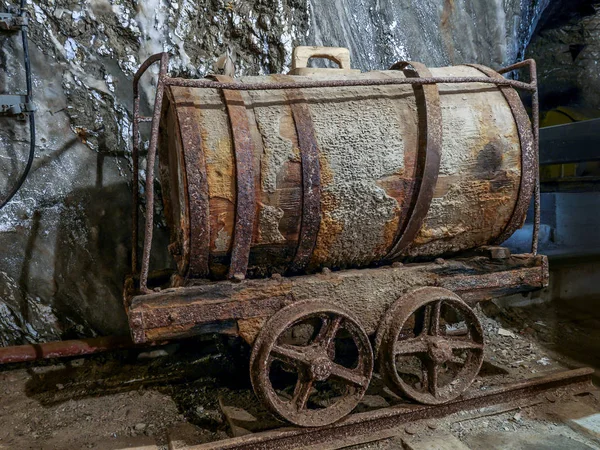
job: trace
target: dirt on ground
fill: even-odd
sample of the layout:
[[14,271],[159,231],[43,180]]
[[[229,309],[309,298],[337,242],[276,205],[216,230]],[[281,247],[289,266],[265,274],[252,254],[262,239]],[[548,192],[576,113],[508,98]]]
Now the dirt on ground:
[[[70,360],[1,367],[0,378],[0,449],[129,449],[133,448],[166,449],[169,441],[174,448],[222,439],[241,431],[233,429],[223,410],[236,411],[246,418],[243,429],[253,432],[281,426],[258,402],[252,392],[248,375],[249,347],[234,338],[206,337],[158,347],[129,350]],[[576,311],[566,312],[552,303],[522,307],[500,307],[490,303],[475,309],[484,327],[487,344],[483,369],[471,388],[479,390],[565,368],[582,366],[582,355],[588,354],[587,362],[596,357],[581,344],[588,342],[590,329],[596,322]],[[555,404],[549,408],[536,407],[506,411],[491,411],[489,415],[464,412],[436,422],[435,427],[423,425],[419,428],[419,438],[444,431],[465,442],[472,436],[483,433],[514,432],[559,435],[595,449],[593,440],[576,432],[552,415]],[[397,403],[399,399],[383,387],[380,377],[375,376],[365,399],[356,410],[363,411]],[[389,439],[355,448],[399,448],[399,440]],[[595,410],[600,410],[596,395],[589,394],[576,400]]]

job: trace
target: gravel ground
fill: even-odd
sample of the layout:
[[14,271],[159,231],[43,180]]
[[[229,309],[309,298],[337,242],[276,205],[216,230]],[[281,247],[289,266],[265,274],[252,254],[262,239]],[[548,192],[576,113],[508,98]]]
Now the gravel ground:
[[[280,424],[258,404],[251,390],[247,374],[248,348],[236,341],[220,338],[187,341],[151,349],[125,351],[55,363],[3,366],[0,375],[0,392],[2,399],[0,410],[0,449],[121,449],[147,446],[166,449],[169,435],[181,445],[205,442],[228,437],[233,432],[223,413],[223,407],[239,407],[250,419],[244,425],[250,432],[274,427]],[[476,309],[485,330],[487,344],[483,369],[472,388],[478,389],[522,379],[567,367],[572,368],[582,365],[579,355],[587,353],[581,347],[574,356],[560,350],[570,347],[563,339],[567,334],[571,343],[588,341],[590,322],[582,319],[581,313],[566,314],[550,304],[521,308],[499,308],[491,303]],[[559,434],[594,447],[594,443],[558,421],[547,408],[538,406],[480,417],[464,412],[436,422],[435,431],[422,424],[416,428],[420,437],[445,431],[463,440],[478,433],[497,432]],[[376,378],[360,410],[366,410],[392,403],[396,400],[381,388]],[[398,449],[400,437],[356,448]],[[588,395],[577,400],[600,411],[596,395]]]

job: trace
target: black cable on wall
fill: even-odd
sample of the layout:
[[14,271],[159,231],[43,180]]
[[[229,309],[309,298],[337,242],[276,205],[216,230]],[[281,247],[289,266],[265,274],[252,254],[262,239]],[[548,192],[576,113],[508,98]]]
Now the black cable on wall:
[[[33,163],[35,152],[35,120],[33,111],[28,111],[30,130],[30,147],[27,164],[23,172],[13,187],[5,198],[0,201],[0,209],[2,209],[14,196],[21,188],[29,173]],[[31,68],[28,45],[27,26],[23,26],[21,30],[24,53],[27,92],[26,97],[26,103],[32,103],[32,89]],[[25,0],[21,0],[20,7],[20,13],[23,18],[26,15],[25,6]]]

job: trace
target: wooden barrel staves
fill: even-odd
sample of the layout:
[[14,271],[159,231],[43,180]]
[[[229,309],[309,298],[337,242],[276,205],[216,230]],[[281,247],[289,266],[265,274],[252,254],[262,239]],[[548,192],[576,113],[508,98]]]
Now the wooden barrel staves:
[[[523,208],[517,208],[518,198],[532,194],[523,190],[532,184],[533,171],[525,168],[524,145],[531,145],[531,129],[524,109],[513,88],[481,83],[418,85],[353,86],[279,90],[227,91],[170,86],[167,90],[161,122],[159,154],[163,201],[171,232],[171,249],[181,275],[188,278],[235,278],[309,272],[325,268],[362,267],[395,260],[438,257],[505,240],[524,220]],[[362,73],[341,70],[301,76],[280,75],[236,78],[237,83],[346,79],[382,79],[412,77],[467,77],[500,76],[481,66],[461,66],[429,69],[417,63],[395,65],[391,70]]]

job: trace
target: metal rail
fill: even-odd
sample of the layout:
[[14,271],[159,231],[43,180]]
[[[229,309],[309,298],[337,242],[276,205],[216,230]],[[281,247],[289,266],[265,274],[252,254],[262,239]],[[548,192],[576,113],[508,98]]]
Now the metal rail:
[[[537,254],[540,215],[539,182],[539,101],[535,61],[530,59],[499,70],[498,73],[505,74],[523,68],[530,68],[530,83],[498,77],[427,77],[349,80],[303,81],[267,83],[240,83],[193,79],[174,78],[167,76],[168,62],[168,53],[161,53],[152,56],[144,62],[134,77],[134,120],[133,129],[134,135],[133,160],[134,174],[132,268],[132,273],[137,274],[138,191],[139,151],[139,122],[152,122],[152,132],[147,157],[146,182],[146,215],[142,262],[140,273],[140,292],[145,293],[151,292],[147,286],[150,255],[152,241],[154,198],[153,188],[154,178],[154,165],[157,148],[159,124],[162,109],[163,91],[168,86],[218,89],[228,91],[273,90],[289,90],[315,88],[359,86],[412,85],[420,86],[442,84],[482,83],[501,87],[506,86],[532,93],[532,119],[533,145],[531,151],[534,159],[535,181],[534,194],[535,198],[534,217],[534,227],[532,241],[532,254]],[[139,80],[149,67],[160,60],[161,63],[152,118],[139,116]],[[528,192],[522,186],[520,191],[520,201],[512,215],[523,219],[512,222],[524,223],[526,210],[521,204],[531,201],[529,197],[521,193]]]
[[468,393],[460,399],[436,406],[412,405],[399,405],[368,412],[353,414],[332,425],[316,428],[284,428],[188,447],[188,450],[246,450],[295,449],[310,445],[314,448],[341,438],[348,439],[394,428],[418,420],[437,419],[460,411],[471,410],[511,402],[517,407],[525,401],[558,390],[563,390],[569,393],[577,394],[595,389],[592,383],[593,368],[583,368],[559,372],[484,391]]

